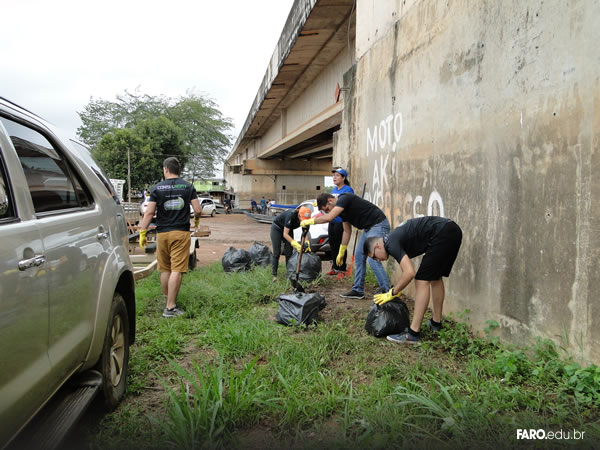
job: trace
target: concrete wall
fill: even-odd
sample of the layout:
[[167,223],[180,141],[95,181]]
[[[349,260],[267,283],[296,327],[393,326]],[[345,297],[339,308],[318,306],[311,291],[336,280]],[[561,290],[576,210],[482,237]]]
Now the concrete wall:
[[[278,175],[275,181],[275,198],[277,203],[289,205],[298,204],[305,200],[314,199],[320,194],[324,192],[324,176],[286,176]],[[285,191],[283,188],[285,185]]]
[[262,175],[255,176],[249,175],[234,174],[226,170],[227,183],[235,183],[236,207],[243,208],[250,208],[250,199],[253,198],[259,203],[261,197],[264,196],[266,200],[273,199],[279,204],[287,204],[285,205],[297,204],[305,200],[316,198],[319,194],[324,192],[324,176],[277,175],[270,176]]
[[463,228],[463,244],[453,272],[448,281],[445,312],[470,309],[472,322],[481,328],[489,318],[501,322],[503,335],[516,341],[542,335],[568,345],[580,358],[600,363],[600,270],[596,267],[600,259],[600,156],[599,147],[600,113],[600,47],[600,2],[460,0],[444,2],[431,1],[357,0],[357,65],[345,75],[351,90],[345,93],[342,129],[335,138],[334,163],[347,162],[355,189],[367,180],[367,198],[382,207],[395,226],[402,220],[425,214],[437,214],[452,218]]
[[244,176],[230,172],[226,167],[224,175],[229,186],[235,186],[236,204],[235,206],[239,208],[250,208],[250,199],[254,198],[260,206],[260,200],[263,195],[266,200],[274,197],[275,193],[274,188],[274,182],[272,177],[264,176]]

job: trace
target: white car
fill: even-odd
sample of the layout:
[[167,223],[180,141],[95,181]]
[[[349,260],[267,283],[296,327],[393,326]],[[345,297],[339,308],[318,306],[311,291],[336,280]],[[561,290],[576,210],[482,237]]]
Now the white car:
[[[309,240],[312,252],[317,254],[324,260],[332,260],[328,232],[329,223],[324,224],[316,224],[310,226],[307,238]],[[312,211],[311,217],[316,217],[323,214],[316,208],[316,199],[304,201],[300,204],[300,208],[304,206],[309,207]],[[301,226],[293,230],[293,238],[300,243],[302,231]]]
[[[208,198],[203,198],[199,197],[200,204],[202,208],[202,215],[209,215],[213,218],[216,214],[216,207],[215,203],[212,199]],[[193,214],[193,209],[192,211],[192,216]]]

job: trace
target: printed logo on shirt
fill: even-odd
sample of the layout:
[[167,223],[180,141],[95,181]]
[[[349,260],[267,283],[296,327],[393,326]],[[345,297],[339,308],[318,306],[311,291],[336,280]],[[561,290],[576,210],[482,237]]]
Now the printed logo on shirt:
[[165,210],[182,210],[185,204],[184,200],[180,197],[178,197],[178,198],[166,201],[164,206]]
[[180,189],[184,189],[188,186],[185,184],[172,184],[174,185],[168,184],[164,184],[166,185],[157,185],[156,188],[158,190],[162,190]]

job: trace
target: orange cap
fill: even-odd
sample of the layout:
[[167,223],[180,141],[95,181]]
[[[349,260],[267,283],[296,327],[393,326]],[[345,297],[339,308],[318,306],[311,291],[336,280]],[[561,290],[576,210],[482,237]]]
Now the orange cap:
[[301,207],[298,212],[299,219],[302,221],[303,220],[310,219],[312,214],[312,211],[307,207]]

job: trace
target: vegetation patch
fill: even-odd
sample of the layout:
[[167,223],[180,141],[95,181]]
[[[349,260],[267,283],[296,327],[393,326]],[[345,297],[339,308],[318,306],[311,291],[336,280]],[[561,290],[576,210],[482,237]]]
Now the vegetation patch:
[[[163,319],[158,273],[138,283],[138,339],[131,351],[129,393],[122,405],[98,424],[87,424],[86,445],[91,448],[339,448],[510,447],[528,445],[558,447],[570,444],[592,447],[600,439],[600,367],[579,365],[558,346],[549,340],[540,340],[530,347],[516,348],[491,337],[498,324],[490,320],[484,338],[475,336],[468,325],[468,310],[456,317],[445,317],[445,327],[438,335],[424,328],[422,344],[405,347],[367,335],[363,326],[372,301],[341,299],[338,294],[349,287],[350,280],[321,280],[310,289],[325,295],[328,304],[318,325],[285,327],[274,322],[278,295],[292,290],[286,279],[273,283],[269,268],[258,268],[246,273],[224,273],[219,263],[186,274],[178,300],[186,314],[183,318]],[[583,432],[583,441],[525,441],[516,439],[518,429]],[[368,276],[367,290],[374,290],[374,277]]]

